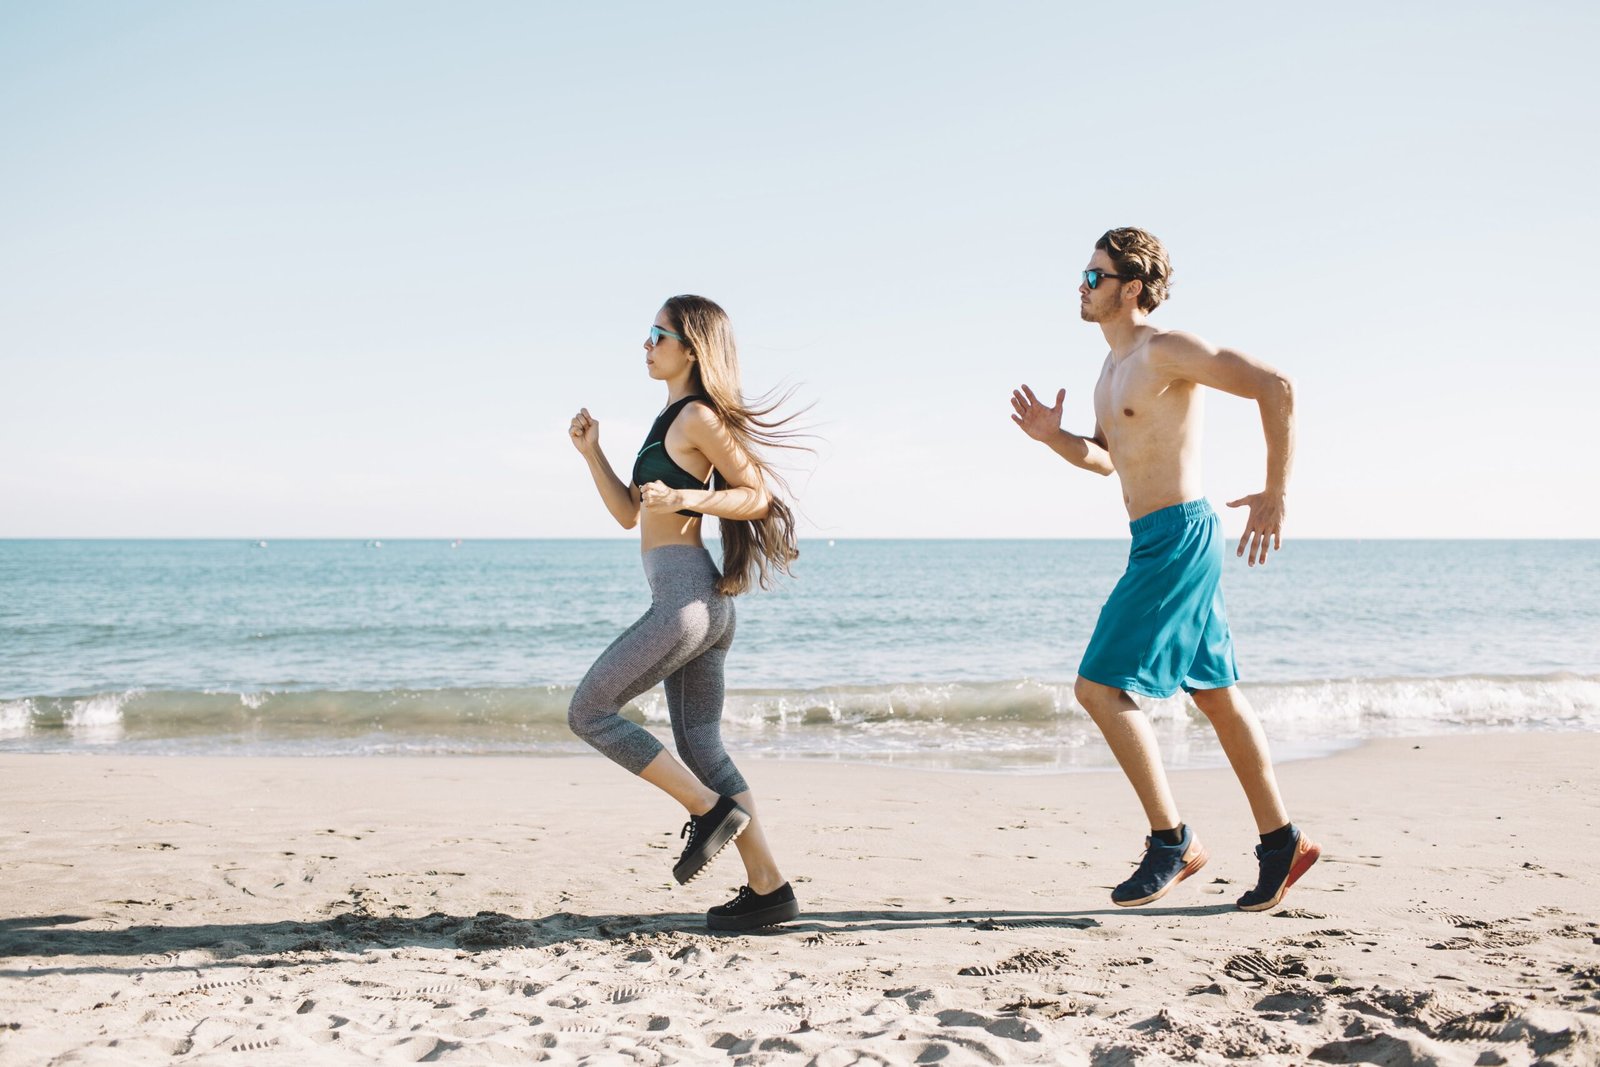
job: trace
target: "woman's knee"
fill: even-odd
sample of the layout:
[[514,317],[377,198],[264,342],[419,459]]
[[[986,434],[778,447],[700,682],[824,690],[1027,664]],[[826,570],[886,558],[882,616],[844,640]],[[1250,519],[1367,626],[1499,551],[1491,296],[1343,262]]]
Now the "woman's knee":
[[569,705],[567,716],[568,726],[572,733],[583,738],[590,730],[592,720],[588,713],[582,711],[575,705]]
[[615,714],[615,710],[607,707],[602,703],[591,699],[584,699],[585,695],[581,687],[569,703],[567,722],[572,732],[581,738],[587,739],[597,732],[606,719]]

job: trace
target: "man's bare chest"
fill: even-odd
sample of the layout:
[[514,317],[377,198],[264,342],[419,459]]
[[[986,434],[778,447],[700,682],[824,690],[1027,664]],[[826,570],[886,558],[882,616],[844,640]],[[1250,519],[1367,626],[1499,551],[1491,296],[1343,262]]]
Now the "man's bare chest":
[[1169,380],[1159,374],[1143,359],[1130,358],[1119,364],[1108,361],[1096,385],[1095,394],[1096,416],[1103,428],[1110,430],[1117,426],[1149,423],[1159,416],[1171,416],[1174,399]]

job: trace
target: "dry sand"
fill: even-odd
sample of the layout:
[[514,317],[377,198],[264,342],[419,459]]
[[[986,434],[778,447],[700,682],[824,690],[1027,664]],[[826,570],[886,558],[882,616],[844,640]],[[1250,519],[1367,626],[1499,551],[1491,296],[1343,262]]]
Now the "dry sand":
[[0,757],[0,1064],[459,1062],[1133,1063],[1202,1062],[1457,1064],[1600,1063],[1600,926],[1596,926],[1600,735],[1547,733],[1391,741],[1279,768],[1292,811],[1324,847],[1324,858],[1273,914],[1240,914],[1230,903],[1253,879],[1253,834],[1242,797],[1226,770],[1176,773],[1179,800],[1213,853],[1209,867],[1153,907],[1112,908],[1107,888],[1132,868],[1143,834],[1130,788],[1115,773],[1011,777],[813,763],[745,764],[806,913],[771,934],[711,936],[700,917],[743,879],[732,849],[687,890],[670,884],[681,819],[667,800],[600,759],[421,758],[313,759],[14,756]]

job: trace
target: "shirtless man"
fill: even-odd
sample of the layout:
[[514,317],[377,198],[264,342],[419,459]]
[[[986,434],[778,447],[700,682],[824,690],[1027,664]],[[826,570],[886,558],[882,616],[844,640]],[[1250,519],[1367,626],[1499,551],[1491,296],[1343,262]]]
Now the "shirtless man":
[[1078,672],[1074,694],[1096,723],[1137,793],[1151,829],[1138,869],[1112,892],[1113,903],[1130,907],[1153,902],[1204,865],[1209,857],[1173,800],[1150,724],[1130,694],[1166,699],[1182,687],[1208,719],[1248,799],[1261,837],[1258,885],[1236,901],[1247,912],[1273,909],[1321,851],[1290,822],[1279,795],[1264,733],[1237,683],[1238,675],[1220,584],[1224,548],[1218,519],[1203,495],[1200,465],[1203,390],[1207,386],[1258,402],[1267,444],[1267,477],[1264,491],[1229,502],[1229,507],[1248,507],[1248,523],[1236,551],[1252,565],[1267,563],[1269,550],[1279,550],[1293,443],[1293,394],[1290,381],[1277,370],[1238,351],[1216,347],[1193,335],[1154,328],[1146,318],[1167,296],[1171,270],[1166,251],[1153,234],[1122,227],[1100,237],[1079,285],[1082,319],[1099,324],[1110,348],[1094,392],[1095,430],[1088,438],[1061,429],[1064,389],[1048,407],[1026,385],[1012,394],[1013,422],[1069,462],[1097,474],[1119,476],[1133,536],[1128,567],[1103,608]]

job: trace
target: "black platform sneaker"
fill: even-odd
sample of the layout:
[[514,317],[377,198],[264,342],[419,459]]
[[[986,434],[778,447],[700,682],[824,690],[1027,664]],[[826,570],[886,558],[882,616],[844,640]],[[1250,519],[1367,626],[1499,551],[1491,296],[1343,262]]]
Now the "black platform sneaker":
[[747,886],[742,887],[736,897],[727,903],[709,909],[707,913],[707,928],[713,931],[743,931],[777,924],[795,919],[801,913],[791,885],[787,882],[768,894],[756,894]]
[[688,839],[684,850],[674,867],[674,876],[680,884],[686,884],[699,874],[718,853],[747,827],[750,821],[750,815],[729,797],[721,797],[713,808],[703,816],[691,816],[679,835]]

